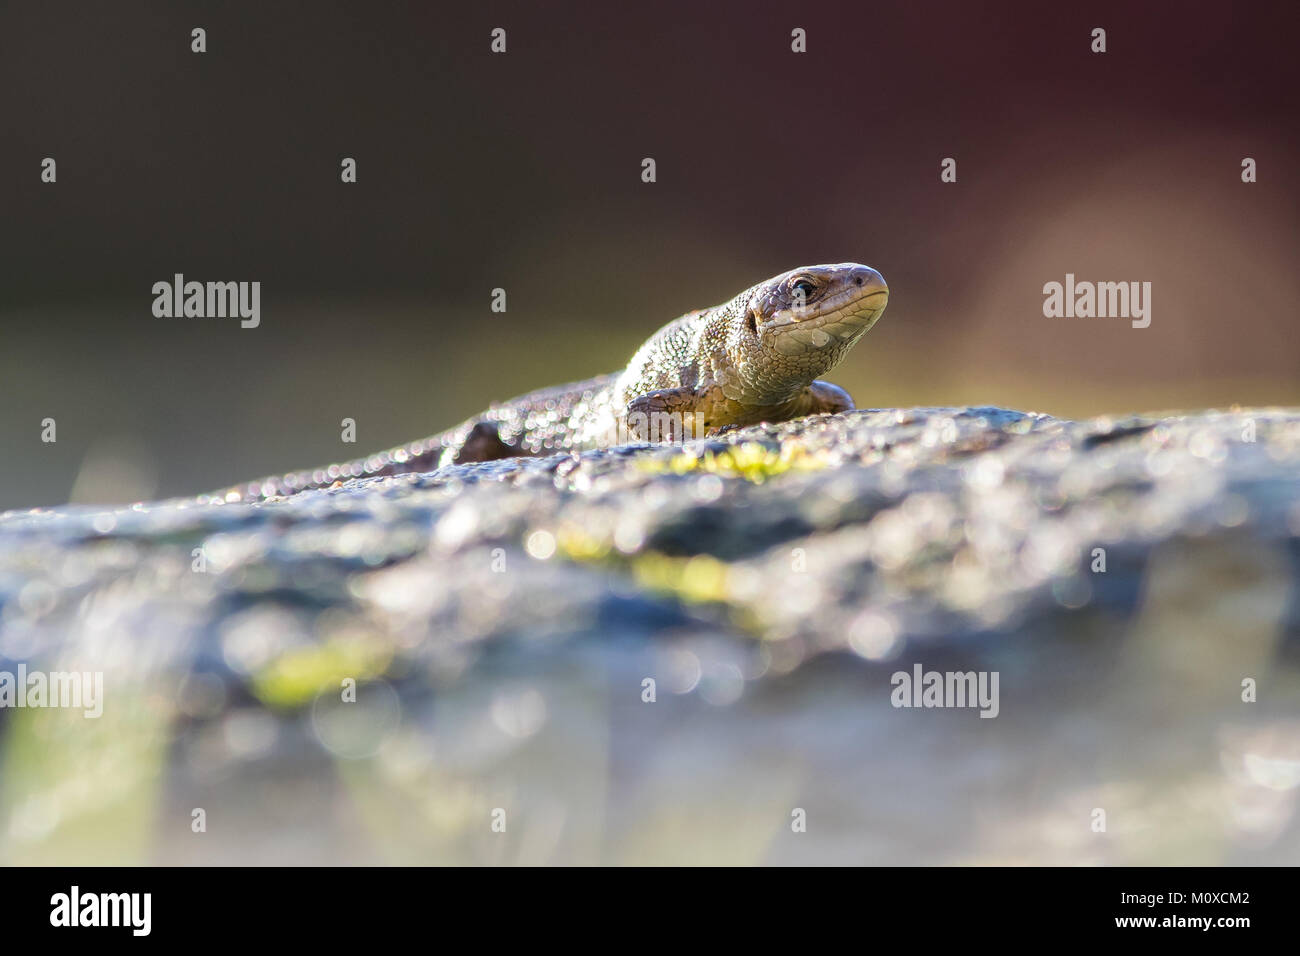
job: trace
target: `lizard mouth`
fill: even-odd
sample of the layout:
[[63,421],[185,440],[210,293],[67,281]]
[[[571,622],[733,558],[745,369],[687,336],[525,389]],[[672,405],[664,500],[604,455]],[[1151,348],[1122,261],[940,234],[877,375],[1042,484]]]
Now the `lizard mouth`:
[[764,336],[771,336],[776,349],[785,354],[792,354],[839,344],[850,344],[871,328],[883,312],[888,302],[888,289],[876,289],[864,294],[862,290],[854,288],[823,299],[801,310],[783,310],[775,313],[772,318],[760,324],[759,328]]

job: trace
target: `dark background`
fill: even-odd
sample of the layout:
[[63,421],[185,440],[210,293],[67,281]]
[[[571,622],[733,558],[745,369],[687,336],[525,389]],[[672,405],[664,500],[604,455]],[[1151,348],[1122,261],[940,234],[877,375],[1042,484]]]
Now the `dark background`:
[[[195,493],[239,480],[355,456],[443,429],[499,398],[617,368],[663,322],[798,265],[856,259],[882,270],[892,289],[887,315],[832,376],[865,407],[992,403],[1073,416],[1206,405],[1300,403],[1297,89],[1297,4],[1287,3],[741,3],[718,4],[502,3],[60,3],[5,0],[0,14],[0,508]],[[1069,271],[1081,279],[1153,282],[1153,325],[1139,331],[1121,319],[1045,319],[1041,287]],[[262,327],[244,331],[236,319],[154,318],[151,285],[178,272],[190,279],[262,281]],[[338,181],[342,157],[358,159],[358,184]],[[490,54],[489,31],[507,28],[508,54]],[[339,442],[341,418],[357,419],[357,445]],[[958,183],[940,183],[940,160],[958,159]],[[1259,183],[1240,182],[1242,157],[1258,160]],[[190,53],[190,29],[207,29],[208,53]],[[808,30],[808,54],[789,51],[794,26]],[[58,184],[39,181],[44,156],[58,160]],[[1108,53],[1089,52],[1094,26],[1107,28]],[[490,291],[507,289],[509,312],[489,312]],[[57,444],[39,441],[43,417],[57,419]],[[657,160],[658,183],[641,183],[640,160]]]

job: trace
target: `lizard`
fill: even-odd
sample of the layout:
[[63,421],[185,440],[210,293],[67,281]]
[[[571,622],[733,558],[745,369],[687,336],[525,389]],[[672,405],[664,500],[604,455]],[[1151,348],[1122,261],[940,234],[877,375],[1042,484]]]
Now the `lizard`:
[[716,307],[689,312],[662,327],[643,344],[622,371],[571,384],[539,390],[497,405],[445,432],[347,463],[260,479],[200,497],[204,501],[252,501],[334,486],[349,479],[430,471],[446,465],[522,456],[549,455],[608,447],[631,440],[679,440],[761,422],[780,422],[807,415],[836,413],[856,407],[846,390],[818,378],[838,365],[851,347],[878,321],[888,301],[888,288],[879,271],[854,262],[801,267],[763,281]]

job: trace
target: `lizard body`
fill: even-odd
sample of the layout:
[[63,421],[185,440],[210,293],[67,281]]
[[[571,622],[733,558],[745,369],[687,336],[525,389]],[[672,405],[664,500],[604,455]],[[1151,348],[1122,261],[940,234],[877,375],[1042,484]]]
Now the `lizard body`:
[[855,407],[847,392],[817,378],[837,365],[851,347],[876,322],[887,304],[888,288],[879,273],[865,265],[846,263],[799,268],[770,279],[713,308],[688,313],[662,327],[640,348],[623,371],[572,384],[536,391],[499,405],[443,433],[345,464],[261,479],[204,497],[208,500],[242,501],[295,493],[354,478],[428,471],[449,464],[592,449],[637,439],[666,440],[714,433],[725,427],[788,420],[802,415],[843,411]]

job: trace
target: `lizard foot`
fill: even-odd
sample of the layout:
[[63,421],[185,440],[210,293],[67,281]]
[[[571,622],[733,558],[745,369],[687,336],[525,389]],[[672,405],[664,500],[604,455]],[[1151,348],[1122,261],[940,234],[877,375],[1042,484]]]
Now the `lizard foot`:
[[517,456],[522,452],[501,440],[496,423],[480,421],[474,425],[452,460],[456,464],[491,461]]
[[816,380],[809,385],[805,392],[803,414],[833,414],[854,409],[855,405],[853,399],[843,388],[822,380]]
[[680,441],[692,437],[697,425],[695,411],[699,397],[693,388],[679,387],[655,390],[632,399],[628,404],[626,411],[629,431],[642,441]]

